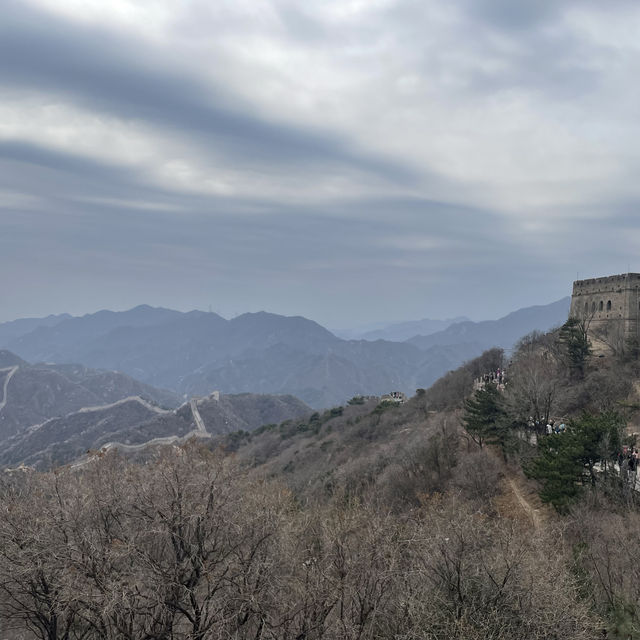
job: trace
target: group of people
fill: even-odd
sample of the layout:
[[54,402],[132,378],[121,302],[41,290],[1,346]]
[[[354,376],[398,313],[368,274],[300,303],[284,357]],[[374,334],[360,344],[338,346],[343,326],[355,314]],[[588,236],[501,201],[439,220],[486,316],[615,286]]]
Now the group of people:
[[566,426],[564,422],[559,423],[561,424],[556,424],[554,420],[550,420],[546,426],[546,431],[547,435],[562,433],[566,430]]
[[625,461],[627,462],[629,471],[635,472],[638,466],[639,453],[637,448],[624,445],[618,455],[618,463],[621,469]]
[[497,370],[484,374],[483,379],[484,383],[486,384],[490,382],[500,385],[503,385],[505,382],[505,373],[503,369],[499,368]]
[[527,422],[528,428],[537,432],[538,433],[545,433],[548,435],[564,433],[566,429],[566,425],[564,421],[557,423],[555,420],[551,419],[547,422],[545,427],[545,422],[530,416]]

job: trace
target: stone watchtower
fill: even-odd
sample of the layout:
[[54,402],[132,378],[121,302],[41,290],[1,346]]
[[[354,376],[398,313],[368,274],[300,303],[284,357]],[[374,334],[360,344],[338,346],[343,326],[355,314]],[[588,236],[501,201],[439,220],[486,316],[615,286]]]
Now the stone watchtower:
[[584,321],[590,334],[600,338],[615,348],[614,341],[622,349],[626,341],[640,338],[640,274],[636,273],[625,274],[574,281],[570,312],[570,316]]

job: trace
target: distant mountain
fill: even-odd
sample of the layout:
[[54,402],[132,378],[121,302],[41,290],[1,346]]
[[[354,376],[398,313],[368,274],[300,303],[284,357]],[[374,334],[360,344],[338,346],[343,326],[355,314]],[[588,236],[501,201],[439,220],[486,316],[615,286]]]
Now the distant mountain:
[[391,324],[387,322],[376,322],[374,323],[367,323],[367,324],[354,327],[338,329],[332,327],[330,330],[333,334],[342,339],[347,340],[357,340],[367,333],[383,329]]
[[251,431],[262,425],[307,416],[312,412],[309,407],[293,396],[266,396],[251,394],[221,396],[217,395],[190,401],[173,410],[163,410],[139,398],[127,398],[109,405],[84,408],[61,417],[53,418],[22,431],[5,440],[0,448],[0,466],[15,466],[23,464],[40,468],[47,468],[69,463],[80,458],[89,450],[114,447],[129,451],[147,449],[150,445],[180,442],[192,437],[207,438],[236,431]]
[[[206,395],[215,389],[228,393],[292,394],[318,408],[339,404],[354,395],[386,392],[397,388],[412,392],[415,388],[416,376],[430,356],[412,345],[381,341],[343,341],[315,322],[301,317],[285,317],[263,312],[244,314],[228,321],[212,313],[193,312],[169,318],[167,322],[142,326],[108,326],[104,334],[96,332],[97,322],[91,317],[68,320],[53,328],[40,328],[12,343],[22,356],[53,362],[78,361],[95,368],[121,371],[155,387],[169,388],[184,395]],[[437,371],[427,379],[419,380],[419,384],[429,384],[443,372]],[[457,359],[447,363],[444,370],[459,364]],[[128,321],[126,313],[119,316],[122,321]],[[81,326],[86,321],[89,328]]]
[[[51,362],[81,362],[90,367],[122,371],[153,386],[171,388],[182,394],[207,394],[216,389],[233,393],[252,392],[277,393],[295,393],[300,387],[283,385],[263,355],[295,352],[305,361],[339,349],[343,342],[318,324],[301,317],[284,317],[262,312],[244,314],[229,321],[213,313],[195,312],[151,314],[151,308],[138,307],[130,312],[119,313],[101,312],[94,317],[72,318],[54,327],[41,327],[11,343],[11,347],[26,359]],[[238,370],[238,362],[249,363],[248,370],[259,369],[268,382],[262,384],[254,375],[238,384],[216,377],[206,380],[202,372],[220,369]],[[321,394],[318,399],[322,404],[344,399],[343,393]],[[274,362],[289,380],[292,374],[288,362]],[[317,376],[308,386],[316,387]],[[137,323],[131,321],[135,314]],[[319,396],[313,390],[311,396]]]
[[[461,322],[426,337],[416,337],[404,342],[341,339],[313,321],[300,317],[287,317],[263,312],[246,314],[227,320],[215,314],[196,311],[187,313],[141,306],[126,312],[115,313],[105,311],[80,318],[69,318],[51,327],[39,327],[11,342],[10,349],[26,360],[58,363],[79,362],[88,367],[121,371],[153,387],[167,388],[183,395],[207,395],[214,389],[227,393],[293,394],[316,409],[341,404],[354,395],[382,394],[396,389],[409,393],[420,387],[427,387],[449,370],[478,355],[486,348],[497,345],[509,347],[519,338],[533,329],[544,330],[565,320],[568,313],[568,299],[552,305],[523,309],[501,320],[483,323]],[[405,331],[414,325],[433,329],[433,325],[406,323],[394,330]]]
[[458,317],[453,319],[439,320],[425,319],[387,325],[383,328],[366,332],[359,337],[362,339],[372,341],[381,339],[383,340],[403,342],[417,335],[429,335],[446,329],[453,324],[462,322],[469,321],[467,317]]
[[509,349],[523,336],[535,330],[540,331],[547,331],[564,323],[569,315],[570,296],[548,305],[535,306],[521,309],[499,319],[491,321],[473,322],[469,321],[454,324],[442,331],[426,336],[416,336],[406,341],[424,350],[430,349],[436,346],[458,345],[462,343],[473,344],[479,351],[496,346]]
[[12,341],[40,327],[52,327],[67,319],[73,317],[68,314],[62,314],[60,315],[52,315],[42,318],[30,318],[20,319],[3,323],[0,323],[0,345],[7,345]]
[[[180,312],[161,308],[154,308],[147,305],[141,305],[125,312],[114,312],[105,310],[79,317],[66,317],[61,321],[53,323],[42,323],[32,330],[8,341],[0,342],[0,346],[4,346],[30,362],[78,362],[87,363],[75,355],[82,355],[84,349],[94,341],[99,340],[113,330],[126,327],[143,329],[167,323],[187,315]],[[197,316],[203,312],[190,312]],[[4,325],[0,325],[0,340],[2,336],[1,330]]]

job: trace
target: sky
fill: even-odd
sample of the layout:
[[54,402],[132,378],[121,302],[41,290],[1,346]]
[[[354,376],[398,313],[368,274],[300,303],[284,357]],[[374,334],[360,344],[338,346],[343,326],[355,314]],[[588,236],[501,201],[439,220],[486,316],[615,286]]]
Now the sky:
[[631,0],[535,0],[297,0],[2,0],[0,31],[0,321],[65,312],[77,315],[105,308],[123,310],[143,303],[183,310],[208,308],[226,317],[259,310],[306,316],[333,328],[424,318],[496,318],[521,307],[552,302],[570,294],[573,279],[640,271],[640,83],[640,4]]

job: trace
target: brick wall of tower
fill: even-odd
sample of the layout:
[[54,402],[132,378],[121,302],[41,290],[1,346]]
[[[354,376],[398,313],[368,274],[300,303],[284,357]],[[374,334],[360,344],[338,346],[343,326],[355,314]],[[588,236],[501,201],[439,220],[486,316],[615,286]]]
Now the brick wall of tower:
[[570,316],[587,320],[592,330],[602,329],[613,325],[623,323],[625,336],[630,337],[637,336],[640,328],[640,274],[636,273],[618,275],[577,281],[573,285],[573,291],[570,312]]

